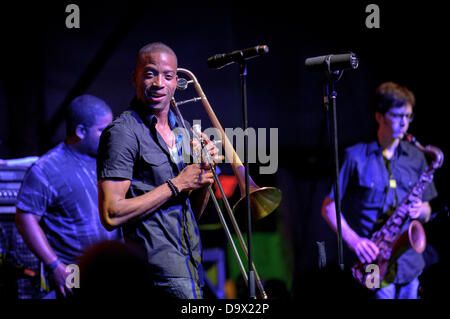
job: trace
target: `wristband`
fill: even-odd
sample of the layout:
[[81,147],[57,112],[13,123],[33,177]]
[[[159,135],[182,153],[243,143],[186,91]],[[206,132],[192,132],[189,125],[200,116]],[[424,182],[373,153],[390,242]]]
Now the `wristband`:
[[166,182],[171,190],[173,195],[173,197],[177,197],[179,194],[180,193],[178,189],[173,183],[170,179],[166,181]]
[[61,262],[59,258],[56,259],[56,260],[51,263],[46,265],[46,266],[49,270],[50,272],[54,272],[54,271]]

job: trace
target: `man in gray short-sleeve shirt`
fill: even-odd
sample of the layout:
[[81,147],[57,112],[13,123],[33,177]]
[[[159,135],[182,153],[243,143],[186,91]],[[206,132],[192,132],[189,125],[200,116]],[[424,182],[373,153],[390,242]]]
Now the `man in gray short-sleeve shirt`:
[[[99,194],[99,208],[103,223],[109,229],[122,227],[125,239],[140,246],[145,250],[154,280],[152,288],[156,290],[156,296],[187,299],[202,298],[203,273],[201,265],[201,246],[197,221],[203,211],[209,198],[207,187],[214,182],[210,167],[204,164],[189,164],[182,161],[182,153],[190,154],[189,143],[183,143],[190,133],[181,134],[183,125],[180,118],[174,115],[170,108],[170,103],[177,85],[177,59],[175,53],[163,43],[152,43],[139,50],[136,69],[133,73],[133,84],[136,88],[136,96],[127,110],[104,131],[101,137],[98,162]],[[213,157],[218,151],[207,138],[207,148]],[[188,150],[182,149],[187,144]]]

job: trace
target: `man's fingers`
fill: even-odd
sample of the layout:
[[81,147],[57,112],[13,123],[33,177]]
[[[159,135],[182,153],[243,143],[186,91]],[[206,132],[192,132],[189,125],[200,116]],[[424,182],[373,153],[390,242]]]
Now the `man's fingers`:
[[73,295],[73,293],[72,289],[66,286],[65,287],[68,295]]
[[67,297],[66,291],[65,290],[65,286],[63,285],[58,285],[58,288],[61,294],[65,297]]
[[201,132],[200,133],[199,135],[203,138],[204,141],[205,139],[206,143],[210,143],[211,141],[205,133]]
[[214,180],[213,175],[211,171],[207,172],[203,171],[200,177],[201,177],[200,182],[201,185],[210,185],[214,183]]
[[369,263],[376,259],[376,258],[378,254],[378,249],[375,244],[371,242],[368,240],[364,240],[359,243],[358,244],[357,251],[357,255],[361,261],[361,262],[365,263]]
[[211,179],[213,180],[213,175],[211,171],[207,172],[203,171],[202,176],[201,175],[202,179],[208,180]]
[[372,241],[367,241],[366,243],[369,250],[370,250],[371,254],[374,260],[376,258],[379,252],[379,250],[375,243],[371,242]]
[[220,163],[224,161],[225,157],[224,155],[217,155],[214,157],[214,160],[216,163]]
[[362,261],[365,263],[370,263],[372,260],[370,256],[366,251],[367,250],[361,249],[360,254],[360,260],[362,257]]

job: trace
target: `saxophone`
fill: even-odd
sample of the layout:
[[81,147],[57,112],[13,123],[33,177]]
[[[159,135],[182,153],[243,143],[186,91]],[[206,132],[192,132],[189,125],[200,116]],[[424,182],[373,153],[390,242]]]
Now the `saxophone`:
[[[394,278],[387,278],[389,271],[396,260],[411,246],[416,252],[421,253],[425,250],[426,240],[425,232],[421,223],[416,220],[412,221],[407,231],[400,233],[403,225],[409,220],[409,211],[411,207],[417,199],[421,199],[423,192],[432,181],[435,170],[442,166],[444,158],[442,151],[438,148],[431,145],[424,147],[411,135],[407,133],[405,136],[406,140],[414,145],[427,155],[431,156],[432,160],[426,170],[420,175],[419,179],[408,194],[397,207],[393,213],[379,230],[373,233],[370,240],[376,244],[379,250],[379,253],[376,260],[370,263],[357,262],[352,267],[353,276],[362,284],[372,291],[380,287],[369,283],[368,280],[376,279],[378,283],[383,282],[382,285],[392,282]],[[378,266],[378,278],[373,278],[373,273],[367,271],[373,268],[373,264]],[[370,264],[372,267],[368,268]]]

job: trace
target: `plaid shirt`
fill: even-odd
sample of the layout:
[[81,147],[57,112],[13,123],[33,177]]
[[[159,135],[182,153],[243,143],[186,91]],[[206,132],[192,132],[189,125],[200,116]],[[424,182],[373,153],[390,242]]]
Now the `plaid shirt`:
[[98,196],[95,159],[88,160],[77,156],[65,143],[61,143],[41,157],[28,170],[25,176],[17,200],[16,205],[21,211],[41,216],[40,224],[50,245],[60,259],[67,264],[74,263],[89,246],[104,240],[120,240],[120,231],[107,232],[101,224],[98,209]]

